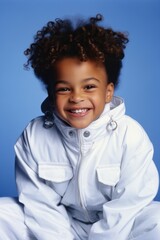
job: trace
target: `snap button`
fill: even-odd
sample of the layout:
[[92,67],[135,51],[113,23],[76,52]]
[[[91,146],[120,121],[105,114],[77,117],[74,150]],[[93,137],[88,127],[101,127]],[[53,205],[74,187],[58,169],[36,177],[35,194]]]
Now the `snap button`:
[[84,137],[89,137],[90,136],[90,132],[88,131],[86,131],[83,133]]
[[75,133],[71,130],[70,132],[69,130],[69,136],[71,136],[71,138],[74,134]]

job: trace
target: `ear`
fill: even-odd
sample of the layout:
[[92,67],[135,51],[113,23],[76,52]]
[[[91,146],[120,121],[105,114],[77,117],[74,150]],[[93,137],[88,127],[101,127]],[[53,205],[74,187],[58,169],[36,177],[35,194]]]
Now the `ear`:
[[107,83],[106,90],[106,103],[109,103],[112,99],[114,92],[114,84],[113,83],[109,83],[108,85]]

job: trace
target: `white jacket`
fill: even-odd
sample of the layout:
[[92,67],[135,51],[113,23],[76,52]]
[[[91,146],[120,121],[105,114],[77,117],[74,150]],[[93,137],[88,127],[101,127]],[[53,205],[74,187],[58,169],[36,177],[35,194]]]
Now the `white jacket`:
[[38,240],[69,240],[74,239],[70,224],[70,216],[85,223],[93,223],[88,240],[101,240],[105,239],[114,240],[124,240],[130,231],[134,220],[139,211],[153,200],[158,190],[158,174],[155,166],[152,160],[153,152],[153,147],[148,137],[142,127],[133,119],[125,115],[125,106],[123,100],[115,96],[111,104],[107,104],[100,118],[98,119],[85,129],[75,129],[67,125],[54,115],[54,127],[47,129],[43,127],[44,117],[39,117],[31,121],[15,145],[16,159],[16,178],[19,195],[19,201],[24,204],[25,220],[26,224],[30,230]]

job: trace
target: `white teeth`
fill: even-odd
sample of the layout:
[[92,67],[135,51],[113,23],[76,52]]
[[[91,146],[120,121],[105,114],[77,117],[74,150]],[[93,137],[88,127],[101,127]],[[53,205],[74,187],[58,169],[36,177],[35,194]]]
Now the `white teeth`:
[[77,109],[73,110],[69,110],[73,113],[84,113],[88,110],[86,109]]

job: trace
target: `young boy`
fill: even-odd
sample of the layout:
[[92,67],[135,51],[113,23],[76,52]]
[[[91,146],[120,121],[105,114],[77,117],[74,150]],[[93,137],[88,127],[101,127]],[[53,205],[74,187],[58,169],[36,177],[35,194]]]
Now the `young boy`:
[[24,52],[28,57],[27,67],[31,65],[36,75],[45,85],[48,92],[48,97],[41,106],[45,115],[32,120],[26,128],[15,145],[16,159],[16,178],[18,190],[18,200],[9,198],[2,198],[0,204],[0,235],[2,240],[20,240],[24,239],[51,240],[88,240],[160,240],[160,203],[152,201],[156,195],[158,188],[158,175],[153,159],[153,147],[148,137],[143,129],[136,121],[125,115],[125,105],[122,99],[114,96],[114,90],[117,86],[126,44],[129,40],[123,33],[99,26],[102,16],[98,14],[95,18],[91,18],[88,22],[81,22],[75,28],[69,20],[63,20],[58,19],[48,23],[42,30],[37,32],[34,43]]

